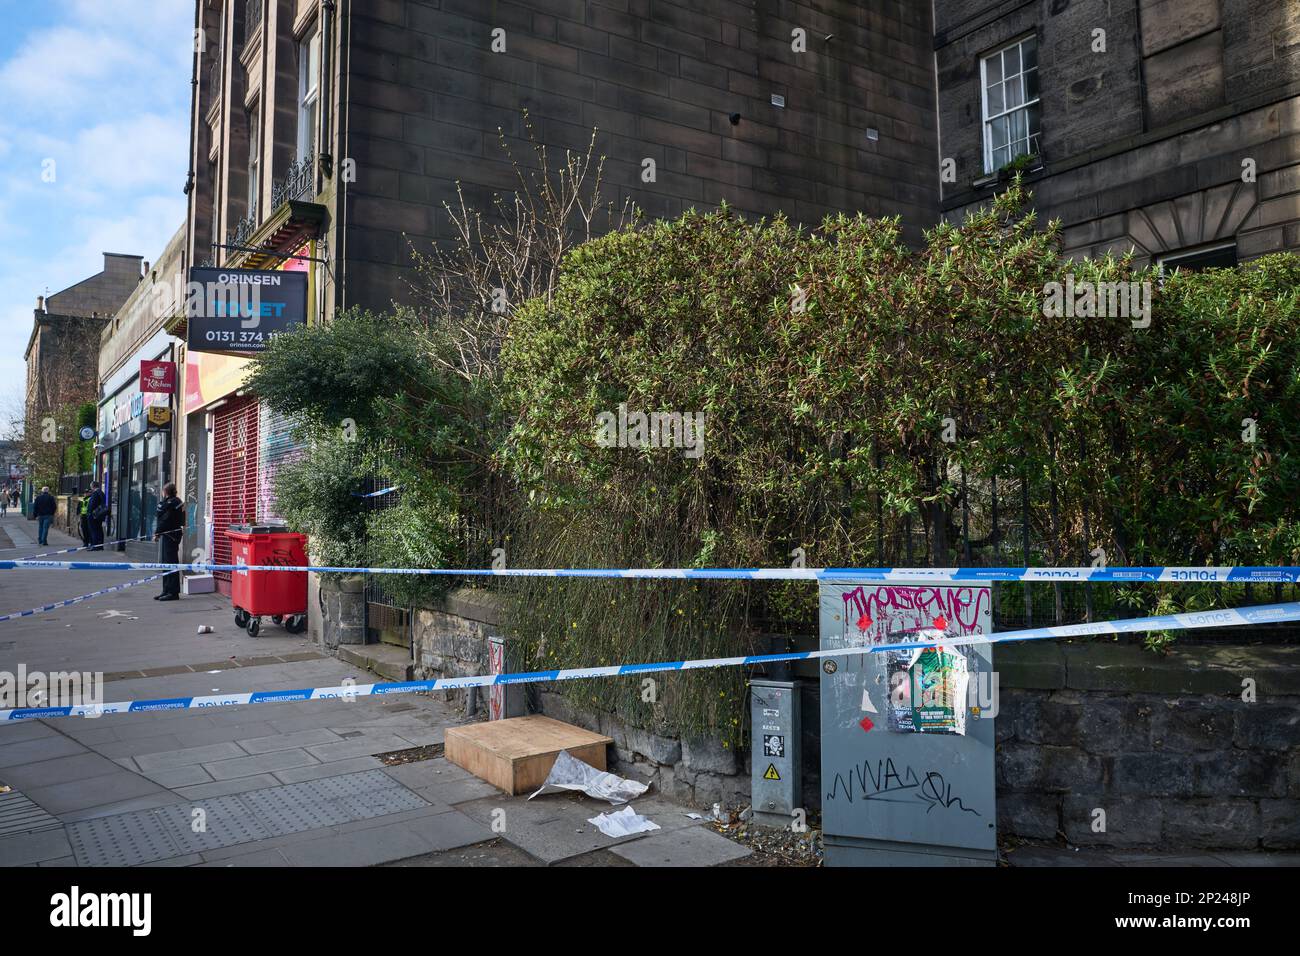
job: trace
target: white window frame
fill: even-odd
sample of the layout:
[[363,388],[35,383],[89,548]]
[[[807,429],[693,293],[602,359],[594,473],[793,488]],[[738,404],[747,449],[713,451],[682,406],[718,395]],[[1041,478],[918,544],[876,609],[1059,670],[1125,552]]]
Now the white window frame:
[[[1038,105],[1041,119],[1041,84],[1037,95],[1032,100],[1025,97],[1024,102],[1010,109],[1005,108],[995,115],[990,115],[988,97],[988,63],[995,57],[1001,58],[1004,52],[1013,48],[1021,48],[1026,41],[1033,41],[1037,52],[1037,35],[1032,33],[1020,37],[980,57],[980,83],[982,120],[981,124],[984,158],[984,172],[989,175],[999,169],[993,163],[993,148],[991,125],[994,120],[1022,111],[1028,113],[1029,107]],[[1031,153],[1038,149],[1037,140],[1041,135],[1041,129],[1036,133],[1029,133],[1029,146]],[[1021,70],[1016,76],[1025,77],[1023,49],[1019,55]],[[1038,73],[1037,59],[1033,72]],[[1000,82],[1005,83],[1007,78],[1004,74]],[[1026,128],[1028,131],[1028,116],[1026,116]]]
[[256,222],[259,203],[261,160],[261,131],[260,127],[261,117],[260,103],[255,103],[248,112],[249,122],[248,186],[248,217]]
[[[315,155],[320,123],[320,81],[319,72],[321,57],[319,28],[314,24],[298,43],[297,139],[295,161],[302,162],[308,154]],[[315,70],[310,69],[313,51],[315,55]],[[305,120],[309,114],[311,118],[310,123]]]

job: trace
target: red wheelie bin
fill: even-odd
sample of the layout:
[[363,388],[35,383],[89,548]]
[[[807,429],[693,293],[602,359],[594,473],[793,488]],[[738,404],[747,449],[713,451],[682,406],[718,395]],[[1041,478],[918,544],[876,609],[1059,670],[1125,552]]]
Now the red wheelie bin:
[[[232,572],[232,603],[235,609],[235,622],[251,636],[259,634],[261,617],[267,616],[291,633],[300,633],[307,628],[307,571],[236,570]],[[231,565],[300,567],[308,564],[305,535],[289,531],[282,525],[229,525],[228,535],[232,546]]]

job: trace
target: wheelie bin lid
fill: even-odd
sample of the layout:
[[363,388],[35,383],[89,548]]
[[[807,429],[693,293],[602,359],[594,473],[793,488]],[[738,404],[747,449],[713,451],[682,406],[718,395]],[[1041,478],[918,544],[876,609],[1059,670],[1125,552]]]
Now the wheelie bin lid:
[[288,533],[289,530],[287,525],[279,524],[263,524],[259,525],[251,524],[229,524],[228,530],[234,532],[245,534],[257,534]]

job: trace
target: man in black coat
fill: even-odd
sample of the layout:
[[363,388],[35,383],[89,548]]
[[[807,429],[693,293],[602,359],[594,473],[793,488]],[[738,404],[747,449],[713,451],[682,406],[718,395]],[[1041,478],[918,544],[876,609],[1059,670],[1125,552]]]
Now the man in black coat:
[[40,493],[35,498],[32,505],[32,515],[38,519],[38,544],[42,546],[48,546],[48,532],[57,511],[57,503],[55,497],[50,494],[48,486],[43,486]]
[[89,550],[101,552],[104,541],[104,520],[108,513],[106,498],[99,482],[92,482],[90,495],[87,506],[87,518],[89,534]]
[[[183,502],[177,497],[177,486],[170,481],[163,488],[164,496],[157,505],[155,538],[159,543],[158,563],[179,564],[179,551],[185,523]],[[178,570],[167,574],[163,579],[163,593],[155,597],[155,600],[168,601],[179,599],[181,574]]]

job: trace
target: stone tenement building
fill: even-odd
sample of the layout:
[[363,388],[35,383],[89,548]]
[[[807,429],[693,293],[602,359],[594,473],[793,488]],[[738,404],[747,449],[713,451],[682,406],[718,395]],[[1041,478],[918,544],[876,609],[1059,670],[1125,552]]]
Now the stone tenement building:
[[938,83],[940,157],[952,160],[955,174],[942,184],[943,215],[954,219],[993,194],[1000,169],[1020,155],[1029,155],[1027,179],[1041,221],[1061,219],[1065,249],[1076,257],[1135,250],[1138,261],[1185,265],[1227,265],[1300,244],[1300,4],[1293,0],[935,0],[935,55]]
[[584,151],[597,127],[609,200],[634,200],[652,217],[727,203],[744,212],[787,215],[812,224],[834,210],[903,215],[911,239],[937,218],[935,111],[929,3],[916,0],[742,2],[738,0],[365,0],[199,0],[197,27],[206,33],[206,52],[197,57],[189,249],[192,260],[266,265],[267,257],[213,245],[261,247],[268,238],[281,253],[308,237],[322,240],[332,264],[320,275],[322,313],[350,303],[382,308],[404,295],[412,251],[449,234],[443,203],[454,200],[459,179],[472,206],[489,209],[493,193],[519,185],[497,129],[521,164],[534,161],[522,113],[527,110],[537,143]]
[[[550,149],[552,165],[565,148],[585,151],[596,127],[607,199],[665,217],[726,203],[745,214],[783,214],[807,226],[835,211],[902,218],[904,239],[918,245],[924,229],[989,200],[1009,168],[1024,168],[1041,219],[1061,218],[1067,251],[1079,256],[1126,250],[1186,266],[1231,263],[1300,244],[1300,8],[1295,0],[196,0],[188,214],[180,264],[306,272],[308,322],[353,305],[379,310],[412,299],[413,254],[453,235],[444,203],[455,203],[459,185],[472,208],[490,212],[494,195],[518,187],[517,174],[500,141],[524,167],[534,162],[529,137]],[[185,548],[206,547],[220,564],[229,523],[276,521],[273,481],[279,464],[295,453],[288,427],[243,390],[248,356],[177,348],[184,381],[174,458],[187,502],[202,502]],[[184,338],[186,322],[174,315],[165,330]]]
[[92,402],[97,398],[99,343],[101,330],[125,301],[141,278],[141,256],[104,252],[104,270],[49,297],[38,297],[32,332],[25,353],[27,368],[26,417],[30,434],[40,431],[32,425],[51,411],[72,403]]
[[204,38],[195,60],[186,262],[268,267],[313,241],[314,307],[321,316],[350,303],[381,308],[408,295],[412,251],[449,234],[443,203],[454,199],[457,180],[476,207],[518,183],[499,142],[499,128],[517,160],[531,162],[521,110],[528,110],[536,140],[551,147],[585,149],[595,126],[610,199],[635,201],[652,217],[728,202],[745,213],[785,213],[809,225],[831,210],[902,216],[909,242],[934,223],[989,199],[1009,162],[1023,163],[1042,219],[1062,218],[1067,249],[1081,255],[1135,247],[1139,257],[1181,258],[1183,264],[1232,262],[1300,243],[1299,154],[1300,8],[1291,0],[755,0],[196,0],[196,27]]

